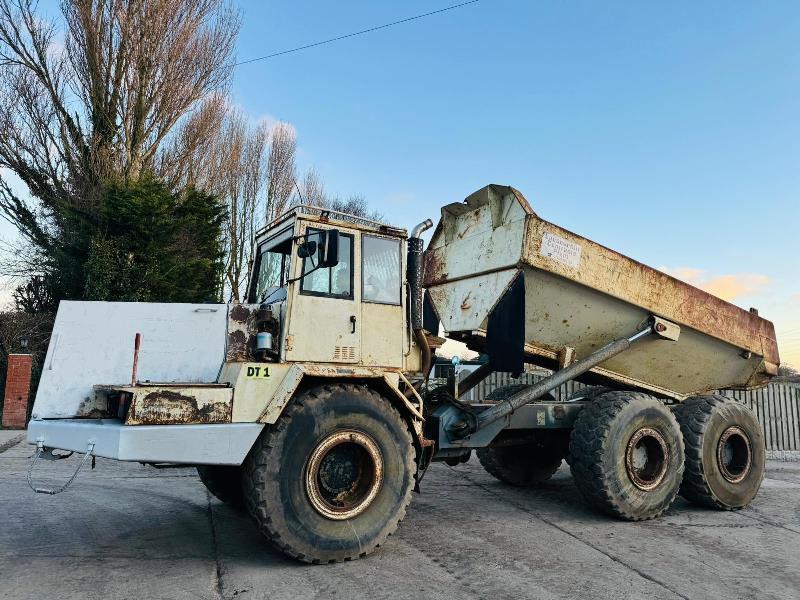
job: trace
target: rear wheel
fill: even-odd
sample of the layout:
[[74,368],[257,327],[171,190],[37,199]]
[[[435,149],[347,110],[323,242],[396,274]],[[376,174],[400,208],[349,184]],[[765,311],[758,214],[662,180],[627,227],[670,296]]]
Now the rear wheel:
[[765,456],[765,447],[762,429],[756,417],[750,409],[732,399],[718,395],[690,397],[676,409],[676,415],[682,431],[686,448],[685,470],[680,492],[687,500],[700,505],[723,510],[735,510],[747,506],[756,496],[764,476]]
[[243,476],[246,507],[260,530],[274,546],[293,558],[310,563],[326,563],[363,557],[383,543],[397,528],[410,501],[414,480],[415,455],[410,433],[399,413],[377,393],[365,386],[349,385],[324,385],[306,391],[297,396],[276,423],[262,433],[245,461]]
[[[477,458],[486,471],[495,478],[510,485],[526,487],[540,484],[550,479],[560,466],[567,450],[568,438],[563,432],[545,432],[538,435],[535,442],[506,446],[480,448],[476,452]],[[512,384],[497,388],[488,394],[484,400],[488,403],[497,403],[530,386],[530,384]],[[550,393],[536,401],[555,401]]]
[[206,465],[197,465],[197,471],[200,479],[210,493],[223,502],[235,507],[240,508],[244,505],[242,489],[241,474],[241,468],[236,466]]
[[525,487],[538,485],[550,479],[560,466],[566,454],[566,446],[567,434],[558,437],[554,436],[545,437],[533,443],[507,446],[480,448],[476,452],[479,462],[489,474],[501,481],[511,485]]
[[644,520],[659,516],[670,506],[678,492],[683,472],[684,446],[679,426],[670,410],[657,399],[643,393],[615,391],[603,394],[579,413],[571,435],[569,461],[576,486],[591,505],[605,512],[627,520]]

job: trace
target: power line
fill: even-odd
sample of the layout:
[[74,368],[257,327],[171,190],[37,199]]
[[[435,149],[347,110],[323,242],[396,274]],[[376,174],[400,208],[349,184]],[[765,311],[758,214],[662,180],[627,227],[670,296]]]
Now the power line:
[[396,21],[380,25],[328,39],[258,57],[238,62],[231,65],[234,67],[269,59],[283,55],[296,52],[314,47],[323,45],[368,33],[398,25],[456,9],[479,2],[481,0],[471,0],[433,11],[417,15]]

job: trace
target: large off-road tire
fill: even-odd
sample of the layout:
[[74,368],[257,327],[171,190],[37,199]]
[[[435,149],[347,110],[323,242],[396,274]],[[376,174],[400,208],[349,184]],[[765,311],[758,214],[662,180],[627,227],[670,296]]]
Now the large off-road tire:
[[236,466],[204,465],[197,465],[197,471],[200,479],[210,493],[223,502],[237,508],[244,507],[241,476],[241,468]]
[[684,469],[684,444],[677,421],[668,408],[655,398],[643,393],[612,391],[598,397],[578,414],[571,436],[569,460],[575,484],[588,502],[599,510],[626,520],[643,520],[657,517],[667,510],[678,493]]
[[747,407],[730,398],[718,395],[692,396],[678,406],[675,412],[682,431],[686,449],[685,468],[680,494],[688,500],[699,505],[724,510],[736,510],[747,506],[755,498],[763,479],[766,454],[762,428],[753,412]]
[[555,443],[548,444],[531,443],[533,444],[480,448],[476,452],[479,461],[488,473],[504,483],[516,486],[525,487],[538,485],[550,479],[560,466],[565,455],[564,450]]
[[[540,484],[550,479],[560,466],[567,451],[566,436],[559,432],[543,432],[535,443],[518,445],[480,448],[476,452],[479,462],[490,475],[507,484],[524,487]],[[488,394],[485,399],[486,403],[500,402],[525,388],[530,387],[530,384],[512,384],[497,388]],[[554,401],[553,395],[548,394],[537,401]]]
[[243,477],[246,508],[262,533],[274,546],[292,558],[309,563],[326,563],[360,558],[375,550],[396,530],[410,502],[415,470],[415,453],[410,432],[400,414],[378,393],[363,385],[329,384],[305,390],[295,397],[275,424],[265,429],[245,460]]

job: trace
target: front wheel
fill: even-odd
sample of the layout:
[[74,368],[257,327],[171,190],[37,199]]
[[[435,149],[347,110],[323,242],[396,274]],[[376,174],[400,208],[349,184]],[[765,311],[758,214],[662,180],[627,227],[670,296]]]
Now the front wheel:
[[364,386],[335,384],[312,388],[298,395],[275,424],[263,431],[244,463],[244,495],[247,508],[260,530],[275,547],[291,557],[308,563],[327,563],[364,557],[380,545],[397,529],[410,501],[414,481],[415,455],[410,433],[399,413],[376,392]]

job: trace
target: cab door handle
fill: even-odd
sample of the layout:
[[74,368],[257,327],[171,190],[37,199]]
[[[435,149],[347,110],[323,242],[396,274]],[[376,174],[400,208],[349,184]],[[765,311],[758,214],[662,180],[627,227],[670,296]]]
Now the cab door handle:
[[351,330],[351,334],[355,334],[356,330],[356,318],[355,314],[350,316],[350,321],[352,329]]

